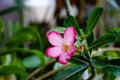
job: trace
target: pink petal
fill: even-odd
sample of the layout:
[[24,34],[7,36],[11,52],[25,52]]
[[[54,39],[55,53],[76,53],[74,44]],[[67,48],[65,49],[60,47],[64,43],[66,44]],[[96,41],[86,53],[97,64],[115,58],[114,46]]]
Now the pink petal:
[[62,53],[59,57],[58,62],[62,64],[66,64],[68,61],[69,58],[70,60],[70,56],[67,55],[67,53]]
[[61,46],[63,42],[63,40],[61,36],[58,32],[52,31],[48,33],[48,41],[54,46]]
[[57,47],[50,47],[46,49],[45,53],[47,57],[52,56],[50,57],[57,58],[62,52],[61,48]]
[[70,27],[64,30],[64,40],[66,44],[70,44],[74,42],[76,36],[76,32],[74,28],[72,27]]
[[75,47],[74,44],[70,44],[69,48],[67,52],[67,54],[71,57],[75,51]]

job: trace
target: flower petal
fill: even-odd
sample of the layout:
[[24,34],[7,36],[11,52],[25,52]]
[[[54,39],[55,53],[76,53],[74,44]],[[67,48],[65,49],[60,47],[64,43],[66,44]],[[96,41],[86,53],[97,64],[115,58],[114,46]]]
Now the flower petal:
[[67,54],[71,57],[75,51],[75,47],[74,44],[70,44],[69,48],[67,52]]
[[45,53],[47,57],[52,56],[50,57],[57,58],[62,52],[61,48],[57,47],[50,47],[46,49]]
[[74,28],[72,27],[70,27],[64,30],[64,40],[66,44],[70,44],[74,42],[76,36],[76,32]]
[[48,33],[48,41],[54,46],[61,46],[63,42],[63,40],[61,36],[58,32],[52,31]]
[[67,55],[67,53],[62,53],[59,57],[58,62],[62,64],[66,64],[68,61],[69,58],[70,60],[70,56]]

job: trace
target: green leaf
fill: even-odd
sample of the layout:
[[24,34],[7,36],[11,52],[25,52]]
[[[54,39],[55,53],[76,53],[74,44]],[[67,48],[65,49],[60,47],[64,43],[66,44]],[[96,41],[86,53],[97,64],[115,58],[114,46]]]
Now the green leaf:
[[76,80],[81,77],[81,76],[86,69],[87,69],[88,65],[84,64],[80,64],[82,65],[77,65],[71,66],[62,70],[58,72],[57,73],[54,78],[54,80]]
[[35,37],[34,38],[35,40],[36,38],[40,46],[39,50],[40,49],[42,51],[44,51],[44,48],[43,41],[40,34],[35,26],[28,26],[25,28],[23,28],[16,33],[16,35],[19,34],[27,34],[25,33],[30,34]]
[[94,35],[92,31],[91,33],[87,38],[88,47],[94,40]]
[[104,69],[104,73],[103,80],[115,80],[115,77],[112,73],[105,70]]
[[87,26],[85,30],[85,34],[87,34],[93,30],[95,26],[98,21],[104,10],[103,8],[99,7],[95,7],[91,12],[89,17],[87,21]]
[[89,45],[89,49],[91,50],[93,48],[97,48],[103,45],[117,41],[116,40],[116,35],[114,34],[106,34],[98,38]]
[[15,31],[14,29],[15,33],[21,29],[21,24],[18,22],[16,22],[15,25]]
[[6,46],[18,46],[25,43],[25,42],[30,41],[34,39],[34,36],[30,34],[23,34],[19,33],[19,35],[15,35],[11,37],[6,40]]
[[32,69],[38,67],[41,63],[41,62],[37,56],[33,55],[28,57],[27,57],[22,60],[22,64],[27,68]]
[[2,19],[0,17],[0,46],[4,45],[3,44],[3,40],[4,28],[4,23]]
[[114,60],[110,60],[110,64],[104,69],[106,70],[113,73],[115,76],[120,76],[120,59],[112,59]]
[[23,73],[16,75],[17,79],[18,80],[25,80],[28,75],[25,71],[24,73]]
[[44,69],[45,65],[45,58],[44,53],[38,50],[31,50],[31,52],[35,54],[39,59],[41,63],[41,65]]
[[1,66],[0,69],[0,75],[6,75],[15,74],[19,74],[25,72],[25,69],[22,67],[14,65],[10,65],[8,66]]
[[6,44],[7,46],[10,45],[8,46],[12,45],[15,46],[23,44],[28,41],[29,41],[33,40],[35,36],[34,35],[36,31],[34,30],[37,29],[32,27],[29,27],[21,29],[20,30],[16,32],[16,34],[6,40]]
[[64,27],[56,27],[54,30],[60,33],[63,33],[65,29]]
[[70,60],[69,58],[69,62],[76,64],[80,64],[78,65],[85,63],[83,64],[88,64],[88,61],[84,56],[80,55],[78,56],[73,56]]
[[26,27],[21,29],[16,32],[16,35],[21,33],[22,34],[31,33],[29,34],[33,34],[37,31],[36,30],[35,26],[28,26]]
[[39,49],[43,52],[44,51],[44,47],[43,40],[39,32],[36,30],[35,32],[35,36],[37,39],[40,46]]
[[15,47],[13,48],[7,48],[9,49],[3,48],[1,54],[0,52],[0,56],[2,56],[6,54],[10,54],[15,52],[19,52],[23,53],[26,52],[30,53],[30,51],[29,50],[24,48]]
[[119,42],[120,40],[120,28],[115,28],[117,29],[114,29],[108,32],[110,34],[114,34],[116,37],[116,42]]
[[75,29],[78,35],[80,35],[79,26],[76,20],[73,16],[69,16],[64,20],[63,25],[66,27],[73,26]]
[[0,32],[3,27],[4,27],[4,23],[2,19],[0,17]]
[[98,56],[94,57],[89,60],[92,65],[96,68],[102,68],[106,67],[109,63],[108,58],[104,56]]
[[14,27],[12,22],[10,20],[8,23],[9,35],[10,37],[13,36],[14,32]]
[[105,52],[105,53],[109,60],[110,59],[114,59],[119,58],[119,53],[114,51],[109,51]]

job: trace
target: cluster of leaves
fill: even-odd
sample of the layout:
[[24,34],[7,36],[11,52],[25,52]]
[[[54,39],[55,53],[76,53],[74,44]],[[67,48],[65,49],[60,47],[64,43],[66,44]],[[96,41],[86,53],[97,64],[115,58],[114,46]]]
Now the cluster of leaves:
[[[42,41],[41,36],[36,27],[34,26],[23,27],[23,29],[19,23],[16,23],[14,26],[10,21],[8,26],[9,30],[9,34],[10,34],[8,38],[6,39],[5,40],[4,36],[6,33],[4,23],[2,19],[0,21],[0,73],[1,77],[4,76],[8,76],[12,74],[16,75],[20,80],[25,80],[25,79],[27,75],[27,71],[25,70],[29,69],[33,69],[40,66],[44,68],[45,64],[45,59],[46,61],[44,53],[44,46]],[[24,45],[29,42],[29,47],[31,49],[29,49],[25,47],[24,46]],[[40,45],[36,46],[34,45],[38,44]],[[30,45],[31,43],[32,45],[31,47]]]
[[[92,71],[95,69],[97,69],[99,73],[99,69],[101,69],[102,73],[104,73],[104,79],[108,79],[109,76],[109,80],[114,78],[114,76],[120,76],[120,63],[119,65],[120,60],[117,54],[118,59],[109,59],[109,56],[117,56],[112,54],[116,54],[114,53],[111,54],[110,52],[105,55],[94,56],[94,57],[91,56],[92,50],[108,44],[111,43],[119,42],[120,40],[120,29],[117,29],[107,32],[105,35],[101,36],[95,40],[94,39],[93,30],[95,26],[103,12],[103,8],[99,7],[97,7],[93,9],[87,21],[87,23],[86,27],[80,28],[76,20],[73,16],[69,16],[65,19],[63,25],[65,26],[61,28],[60,27],[55,30],[63,34],[65,27],[73,26],[75,29],[77,33],[76,42],[75,41],[76,46],[84,45],[84,52],[82,53],[78,53],[69,60],[73,65],[60,71],[55,74],[54,80],[75,80],[79,79],[82,75],[87,69],[91,68],[91,72]],[[39,66],[39,65],[44,68],[46,60],[44,54],[44,46],[40,35],[37,29],[34,27],[29,26],[29,27],[22,28],[20,24],[18,23],[16,23],[13,27],[13,25],[10,21],[9,24],[9,31],[10,37],[4,40],[4,37],[6,33],[4,24],[2,20],[0,20],[0,75],[5,76],[9,76],[11,74],[15,74],[19,79],[20,80],[25,80],[27,73],[26,69],[33,69]],[[0,12],[0,15],[3,15],[10,12],[17,11],[21,10],[23,7],[22,3],[18,2],[21,0],[16,0],[16,2],[18,6],[13,6],[7,9]],[[26,49],[24,48],[24,44],[28,42],[31,42],[35,44],[38,44],[39,42],[39,46],[29,47],[32,49]],[[30,56],[25,56],[28,55]],[[103,70],[105,69],[106,71]],[[0,77],[1,80],[1,76]]]
[[[89,79],[91,80],[91,79],[95,73],[94,71],[97,69],[99,71],[98,69],[101,69],[102,73],[104,73],[104,75],[110,75],[108,76],[104,76],[104,78],[111,80],[113,76],[109,76],[111,75],[118,76],[120,75],[120,65],[119,63],[120,59],[119,57],[114,59],[109,59],[109,55],[111,54],[105,55],[97,55],[93,57],[91,53],[92,53],[92,50],[96,49],[104,45],[106,45],[112,43],[119,42],[120,40],[120,30],[118,29],[117,29],[110,31],[96,39],[95,41],[94,39],[93,30],[95,27],[98,21],[104,10],[100,7],[95,7],[91,12],[91,13],[87,21],[87,23],[86,27],[80,28],[76,20],[73,16],[69,16],[65,19],[63,24],[64,26],[65,27],[73,26],[75,29],[77,33],[77,36],[75,44],[77,43],[78,46],[83,45],[84,47],[84,52],[82,53],[75,54],[69,61],[74,64],[75,65],[73,65],[69,67],[64,69],[65,70],[60,71],[55,75],[54,80],[78,80],[82,74],[83,74],[85,70],[90,69],[92,72],[92,74]],[[61,33],[62,33],[65,28],[59,28],[55,29],[55,30]],[[104,70],[105,68],[105,72]]]
[[[13,23],[10,21],[8,22],[7,29],[6,27],[3,20],[1,18],[0,21],[0,80],[7,80],[9,79],[11,74],[13,74],[16,78],[18,80],[25,80],[27,76],[28,76],[30,71],[34,70],[36,68],[41,67],[44,72],[45,64],[50,60],[51,60],[50,58],[46,58],[44,54],[44,48],[45,44],[48,45],[42,38],[43,36],[40,35],[40,29],[37,28],[37,26],[28,26],[24,27],[23,24],[23,14],[21,12],[22,9],[25,8],[23,4],[23,1],[19,0],[14,0],[15,5],[11,6],[0,11],[0,16],[14,12],[18,12],[19,18],[20,19],[19,22]],[[6,36],[7,34],[7,38]],[[44,37],[45,39],[45,36]]]

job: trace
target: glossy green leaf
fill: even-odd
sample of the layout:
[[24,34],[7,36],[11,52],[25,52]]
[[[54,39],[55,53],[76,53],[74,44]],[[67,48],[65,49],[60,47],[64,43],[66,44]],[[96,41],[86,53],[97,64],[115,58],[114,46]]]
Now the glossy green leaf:
[[15,28],[14,32],[15,30],[15,33],[21,29],[21,24],[18,22],[16,22],[15,25],[14,30]]
[[28,75],[25,71],[24,73],[18,74],[16,75],[17,79],[18,80],[25,80]]
[[58,69],[63,66],[63,65],[57,62],[54,64],[54,68],[52,69]]
[[34,68],[38,67],[41,63],[41,62],[37,56],[33,55],[28,57],[27,57],[23,59],[22,64],[27,68],[33,69]]
[[0,17],[0,32],[3,27],[4,27],[4,23],[2,19]]
[[82,65],[77,65],[71,66],[62,70],[61,70],[58,72],[57,73],[54,78],[53,80],[76,80],[81,77],[81,76],[86,69],[87,69],[88,65],[84,64],[80,64]]
[[116,42],[119,42],[120,40],[120,28],[115,28],[117,29],[114,29],[108,32],[110,34],[114,34],[116,37]]
[[31,33],[29,34],[34,34],[37,29],[36,30],[35,26],[28,26],[26,27],[21,29],[16,32],[16,35],[22,33],[20,34]]
[[109,63],[108,58],[104,56],[97,56],[95,57],[94,57],[89,60],[93,67],[94,66],[96,68],[102,68],[106,67]]
[[0,17],[0,46],[4,45],[3,44],[3,40],[4,28],[4,23],[2,19]]
[[103,8],[99,7],[95,7],[91,12],[89,17],[87,21],[87,26],[85,30],[85,34],[87,34],[93,30],[95,26],[103,12],[104,11]]
[[78,35],[80,35],[79,25],[78,24],[76,20],[73,16],[68,16],[64,21],[63,23],[65,28],[66,27],[73,26],[75,29]]
[[44,47],[43,40],[40,33],[36,30],[35,33],[35,37],[37,38],[39,46],[40,46],[39,49],[43,52],[44,51]]
[[90,48],[88,49],[97,48],[101,46],[109,43],[118,42],[120,41],[120,29],[118,28],[119,29],[115,29],[110,31],[104,35],[98,38],[89,45]]
[[114,59],[119,58],[119,53],[114,51],[109,51],[105,52],[105,53],[109,60],[110,59]]
[[103,80],[115,80],[115,77],[112,73],[107,71],[103,69],[104,71],[104,73]]
[[64,27],[56,27],[54,30],[60,33],[63,33],[65,29]]
[[39,59],[41,63],[41,65],[44,69],[45,65],[45,57],[44,53],[38,50],[31,50],[31,52],[35,54]]
[[29,34],[18,34],[20,35],[15,35],[11,37],[6,40],[6,45],[9,46],[18,46],[22,44],[23,44],[28,41],[32,41],[34,37],[33,35]]
[[4,75],[15,74],[19,74],[25,72],[25,69],[22,67],[14,65],[15,66],[11,65],[8,65],[10,66],[1,66],[0,69],[0,75]]
[[17,46],[18,45],[24,44],[24,43],[32,40],[36,37],[34,35],[36,31],[35,32],[36,29],[32,27],[29,27],[21,29],[15,33],[16,34],[6,40],[6,44],[7,46],[10,45],[16,46],[15,45]]
[[116,76],[120,76],[120,59],[112,59],[114,60],[110,60],[110,64],[105,68],[106,70],[111,72],[112,73]]
[[94,40],[94,35],[92,31],[91,33],[87,38],[88,47]]
[[108,44],[116,41],[116,35],[114,34],[106,34],[98,38],[89,45],[89,49],[96,48],[97,48],[106,44]]
[[81,55],[77,55],[79,56],[73,56],[70,60],[69,58],[69,62],[76,64],[80,64],[78,65],[85,63],[83,64],[88,64],[88,60],[83,56]]
[[14,27],[12,22],[10,20],[8,23],[9,35],[10,37],[13,36],[14,32]]
[[15,48],[10,48],[6,49],[6,47],[4,50],[4,47],[0,55],[1,56],[2,56],[6,54],[10,54],[15,52],[19,52],[23,53],[26,52],[30,53],[30,51],[29,50],[24,48],[14,47]]
[[19,34],[27,34],[25,33],[29,34],[28,33],[32,35],[33,37],[34,35],[34,39],[37,39],[37,41],[40,47],[39,49],[42,51],[44,51],[44,48],[43,41],[40,34],[35,26],[29,26],[25,28],[23,28],[16,33],[16,35]]

